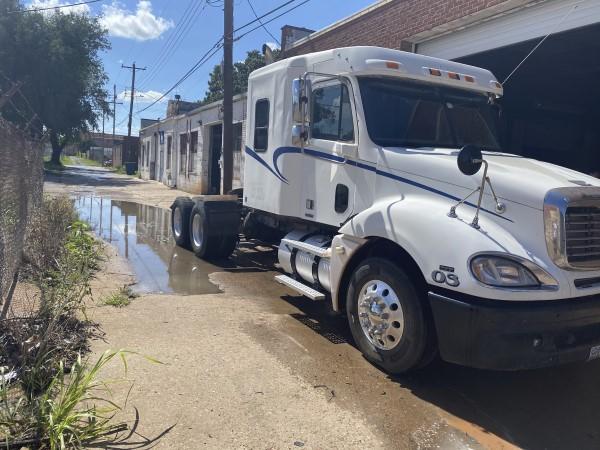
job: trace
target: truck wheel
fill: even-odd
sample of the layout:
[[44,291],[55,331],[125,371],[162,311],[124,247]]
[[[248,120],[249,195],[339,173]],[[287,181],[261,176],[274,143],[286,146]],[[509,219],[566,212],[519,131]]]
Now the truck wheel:
[[182,197],[178,197],[171,206],[172,213],[171,214],[171,227],[174,238],[177,245],[184,248],[190,248],[189,235],[189,219],[194,203],[190,198]]
[[199,258],[208,259],[214,256],[221,243],[221,240],[219,236],[209,236],[209,228],[205,208],[204,210],[203,204],[196,204],[192,210],[189,221],[189,238],[192,250]]
[[405,272],[389,260],[378,258],[369,258],[358,266],[352,276],[348,290],[346,307],[350,328],[355,341],[366,359],[381,367],[388,373],[399,374],[421,366],[427,345],[428,327],[417,291]]
[[204,203],[199,203],[194,206],[191,212],[189,223],[189,238],[192,251],[200,258],[205,259],[219,259],[229,257],[237,245],[238,234],[221,234],[221,229],[211,229],[209,223],[208,216],[211,212],[206,208]]
[[238,235],[226,235],[221,237],[221,244],[217,255],[221,258],[228,258],[232,254],[236,247],[238,242]]

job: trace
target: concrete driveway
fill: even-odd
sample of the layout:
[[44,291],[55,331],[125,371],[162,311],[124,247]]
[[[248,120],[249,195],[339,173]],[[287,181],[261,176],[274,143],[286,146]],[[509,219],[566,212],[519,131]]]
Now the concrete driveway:
[[[227,448],[277,449],[282,448],[461,448],[600,449],[599,417],[600,395],[600,362],[534,371],[508,373],[473,370],[439,362],[426,371],[402,377],[390,377],[365,361],[353,344],[344,317],[331,314],[325,304],[298,297],[274,281],[276,250],[243,242],[231,260],[215,265],[201,263],[185,250],[174,248],[151,220],[163,222],[162,215],[141,206],[133,212],[136,233],[128,242],[129,256],[136,247],[142,261],[150,261],[149,251],[166,261],[165,293],[147,292],[123,309],[101,306],[91,308],[92,317],[101,323],[107,340],[93,342],[96,355],[108,348],[124,348],[157,358],[165,364],[153,364],[140,357],[131,356],[127,378],[134,383],[122,418],[133,423],[136,407],[139,412],[138,434],[150,438],[175,425],[154,444],[164,449]],[[58,177],[49,177],[46,192],[95,197],[118,203],[121,214],[137,202],[166,207],[178,193],[159,184],[76,168]],[[110,258],[93,286],[97,299],[139,276],[146,277],[132,256],[123,257],[123,236],[107,247]],[[205,277],[207,281],[182,284],[194,296],[180,293],[181,277]],[[106,378],[122,376],[122,368],[116,363],[107,369]],[[128,383],[115,385],[115,398],[126,398]],[[131,440],[144,441],[136,434]]]

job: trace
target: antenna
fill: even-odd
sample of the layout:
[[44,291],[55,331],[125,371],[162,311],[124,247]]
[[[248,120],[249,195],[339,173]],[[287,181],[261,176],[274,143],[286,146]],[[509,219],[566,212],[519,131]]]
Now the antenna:
[[534,47],[525,57],[513,70],[505,79],[502,83],[503,86],[525,62],[550,36],[554,34],[559,26],[578,8],[580,4],[587,0],[581,0],[581,1],[572,6],[572,7],[567,13],[541,41],[537,44]]

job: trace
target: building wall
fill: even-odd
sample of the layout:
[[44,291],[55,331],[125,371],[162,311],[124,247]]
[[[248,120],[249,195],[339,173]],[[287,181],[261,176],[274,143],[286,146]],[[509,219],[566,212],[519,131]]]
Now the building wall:
[[380,6],[371,7],[358,13],[354,17],[342,22],[339,26],[332,26],[314,34],[285,51],[285,56],[290,56],[348,46],[367,45],[377,46],[411,51],[413,42],[404,41],[455,21],[459,22],[470,17],[474,19],[483,18],[486,11],[494,13],[528,3],[528,1],[510,0],[383,0]]
[[[155,179],[170,187],[174,187],[192,194],[210,194],[210,134],[212,126],[222,123],[221,102],[217,102],[175,117],[171,117],[145,128],[140,131],[140,145],[139,172],[142,179]],[[241,187],[243,180],[243,167],[244,125],[246,113],[246,100],[245,95],[235,96],[233,112],[234,123],[242,123],[242,134],[238,144],[239,148],[234,149],[234,165],[233,188]],[[190,150],[190,137],[195,131],[198,135],[198,144],[195,156]],[[168,138],[172,138],[171,163],[167,165],[168,153]],[[194,157],[194,170],[191,170],[189,157]],[[164,134],[164,139],[161,144],[160,134]],[[181,136],[185,136],[183,147]],[[153,166],[155,172],[153,177],[152,170]]]

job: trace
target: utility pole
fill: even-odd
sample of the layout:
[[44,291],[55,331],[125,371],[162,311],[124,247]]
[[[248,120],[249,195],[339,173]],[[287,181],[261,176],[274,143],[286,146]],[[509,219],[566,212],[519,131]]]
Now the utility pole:
[[146,68],[138,68],[134,62],[132,66],[126,66],[122,64],[122,68],[131,69],[132,71],[131,95],[130,102],[130,107],[128,123],[128,137],[131,137],[131,129],[132,123],[133,107],[135,91],[135,78],[137,70],[146,70]]
[[233,0],[224,0],[224,45],[223,84],[224,88],[223,111],[223,149],[222,153],[223,167],[223,195],[232,190],[233,166],[233,54]]
[[112,100],[113,106],[113,116],[112,135],[112,139],[113,145],[114,147],[115,137],[115,132],[116,112],[116,106],[117,104],[121,105],[124,103],[120,102],[116,102],[117,97],[116,92],[116,84],[114,84],[113,87],[113,102]]

